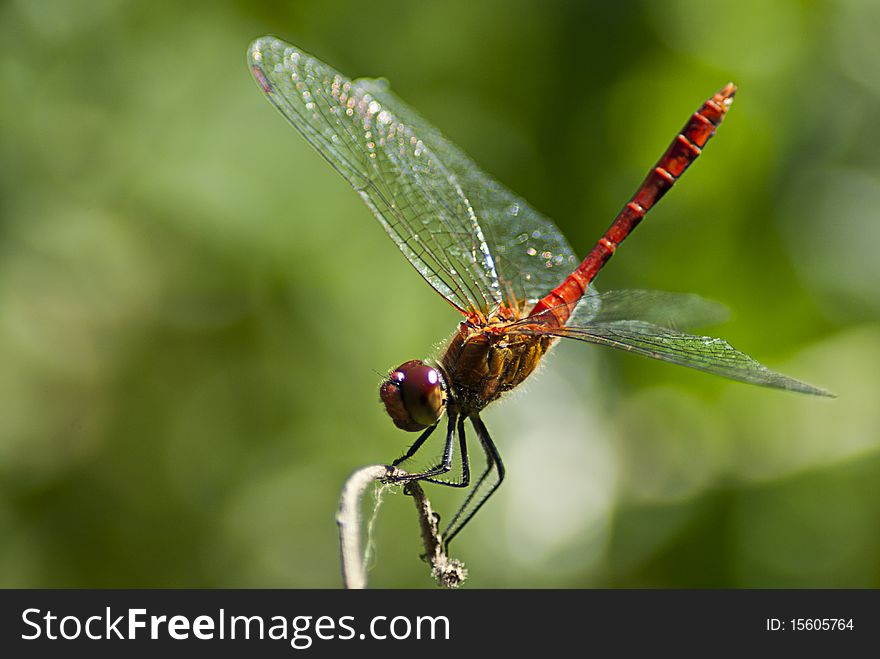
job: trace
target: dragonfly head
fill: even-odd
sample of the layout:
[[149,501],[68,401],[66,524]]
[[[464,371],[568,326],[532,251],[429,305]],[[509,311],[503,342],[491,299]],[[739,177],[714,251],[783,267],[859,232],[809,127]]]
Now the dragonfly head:
[[435,424],[443,415],[446,405],[446,386],[441,372],[420,360],[410,360],[393,370],[380,386],[380,398],[393,422],[400,429],[413,432],[423,430]]

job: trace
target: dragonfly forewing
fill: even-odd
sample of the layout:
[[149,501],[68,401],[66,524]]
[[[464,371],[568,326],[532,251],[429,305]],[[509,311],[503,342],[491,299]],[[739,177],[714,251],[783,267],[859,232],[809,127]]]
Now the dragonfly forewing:
[[534,303],[562,281],[579,262],[568,242],[553,222],[539,213],[526,202],[481,170],[470,157],[441,134],[438,130],[390,91],[386,80],[356,80],[397,117],[416,131],[424,143],[454,176],[470,203],[482,231],[482,236],[494,261],[505,299],[510,302],[516,301]]
[[259,85],[276,108],[360,195],[401,251],[429,284],[461,311],[493,309],[503,298],[494,262],[471,204],[455,176],[422,139],[416,128],[402,121],[371,92],[310,55],[270,36],[254,41],[249,50],[250,67]]

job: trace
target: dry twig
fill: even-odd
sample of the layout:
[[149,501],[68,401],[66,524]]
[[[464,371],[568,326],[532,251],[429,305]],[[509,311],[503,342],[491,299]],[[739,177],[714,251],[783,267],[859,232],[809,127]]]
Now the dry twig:
[[[383,465],[372,465],[358,470],[351,475],[344,485],[336,518],[340,536],[340,548],[344,586],[349,589],[364,589],[367,585],[364,554],[361,550],[361,519],[360,508],[363,494],[374,482],[393,482],[395,478],[406,476],[405,471]],[[439,585],[455,589],[467,578],[467,571],[461,561],[449,558],[445,553],[438,525],[438,517],[433,511],[426,495],[417,481],[409,481],[404,488],[404,493],[412,496],[418,513],[422,539],[425,552],[422,558],[431,565],[431,574]]]

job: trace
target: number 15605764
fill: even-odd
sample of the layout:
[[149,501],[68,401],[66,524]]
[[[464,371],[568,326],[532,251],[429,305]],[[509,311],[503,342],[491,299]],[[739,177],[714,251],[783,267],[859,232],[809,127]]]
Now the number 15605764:
[[783,620],[776,618],[768,618],[766,621],[766,631],[854,631],[854,623],[853,619],[835,618],[792,618],[787,620]]

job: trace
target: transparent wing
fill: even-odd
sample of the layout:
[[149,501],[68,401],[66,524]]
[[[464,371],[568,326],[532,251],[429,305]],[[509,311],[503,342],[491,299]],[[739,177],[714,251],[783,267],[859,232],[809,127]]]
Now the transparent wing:
[[386,81],[361,79],[356,81],[386,108],[415,131],[423,142],[453,175],[468,199],[482,231],[500,281],[502,294],[506,300],[533,303],[542,298],[562,281],[580,262],[555,224],[530,207],[527,203],[486,174],[465,154],[447,139],[433,126],[391,92]]
[[[695,294],[642,289],[628,289],[599,292],[591,286],[586,294],[580,299],[567,324],[573,327],[627,320],[643,321],[671,329],[684,329],[722,323],[729,317],[728,309],[720,303],[703,298]],[[522,319],[513,326],[534,329],[535,324],[553,318],[555,307]]]
[[648,322],[629,320],[619,320],[582,326],[570,326],[554,329],[536,328],[529,333],[558,336],[611,347],[699,370],[742,382],[821,396],[833,396],[829,392],[770,370],[721,339],[686,334]]
[[728,320],[729,311],[723,304],[703,298],[695,294],[642,289],[625,289],[596,293],[598,300],[593,315],[589,314],[590,304],[583,304],[578,306],[569,324],[575,326],[591,323],[603,323],[626,320],[638,320],[656,324],[669,329],[683,329],[718,324]]
[[402,104],[388,105],[372,92],[309,55],[277,39],[268,36],[255,41],[249,49],[249,63],[254,76],[266,96],[311,145],[354,187],[408,260],[435,289],[462,312],[474,309],[489,311],[501,301],[502,294],[493,257],[473,207],[454,172],[443,163],[443,157],[420,134],[426,127],[412,125],[398,115],[398,110],[407,110]]

